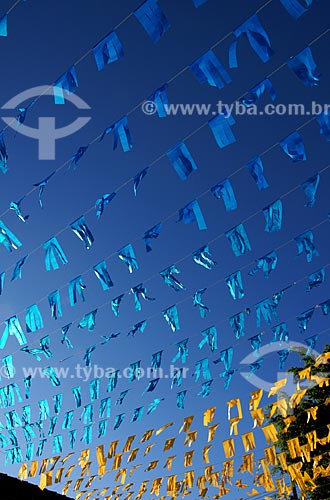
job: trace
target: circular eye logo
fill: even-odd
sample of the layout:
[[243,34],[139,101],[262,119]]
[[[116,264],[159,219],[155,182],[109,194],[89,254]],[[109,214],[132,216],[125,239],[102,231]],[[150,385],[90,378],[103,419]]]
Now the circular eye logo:
[[[39,117],[38,122],[38,128],[33,128],[22,123],[17,126],[17,120],[12,117],[2,117],[2,119],[7,125],[18,133],[31,138],[38,140],[38,158],[41,160],[55,160],[56,140],[69,136],[77,132],[87,124],[91,119],[91,117],[79,117],[70,124],[60,128],[56,128],[56,122],[55,117],[49,117]],[[26,100],[31,99],[45,95],[53,96],[53,88],[49,86],[38,86],[24,91],[14,97],[1,107],[2,110],[15,110],[21,106]],[[69,94],[65,93],[65,99],[73,104],[77,109],[84,110],[91,109],[89,105],[81,98],[74,94]]]
[[[242,366],[250,365],[259,360],[263,359],[263,356],[273,353],[279,353],[284,349],[290,349],[288,350],[306,354],[308,348],[303,343],[291,341],[289,342],[274,342],[260,347],[257,354],[254,352],[247,355],[240,363]],[[262,389],[266,392],[269,392],[273,386],[275,381],[271,383],[261,378],[251,371],[247,372],[242,370],[240,373],[246,380],[257,388]],[[277,381],[286,378],[287,382],[282,392],[292,396],[296,391],[296,385],[292,373],[278,370],[277,375]],[[316,358],[320,353],[312,349],[308,352],[311,357]],[[312,381],[309,381],[309,386],[313,386],[317,384]],[[278,363],[278,359],[276,359],[274,363]]]

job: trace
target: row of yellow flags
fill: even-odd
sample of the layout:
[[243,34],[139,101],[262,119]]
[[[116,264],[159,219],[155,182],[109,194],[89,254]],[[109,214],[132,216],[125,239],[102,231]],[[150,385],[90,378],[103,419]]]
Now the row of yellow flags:
[[[303,495],[306,488],[312,489],[316,487],[315,479],[321,476],[326,477],[330,476],[330,464],[326,469],[318,464],[324,454],[313,457],[311,455],[318,445],[325,446],[330,443],[330,422],[327,437],[319,439],[315,430],[306,434],[307,444],[300,444],[298,436],[287,441],[291,458],[295,459],[301,457],[301,461],[288,466],[285,452],[277,453],[275,445],[278,439],[274,424],[263,426],[266,411],[259,406],[263,395],[263,389],[252,391],[249,406],[249,412],[254,422],[253,429],[260,427],[268,446],[264,450],[264,457],[259,459],[254,481],[256,487],[263,487],[266,492],[277,492],[278,498],[286,498],[291,489],[282,478],[273,481],[269,467],[279,464],[283,470],[287,471],[292,481],[296,483]],[[134,462],[140,449],[132,447],[137,435],[128,437],[122,451],[118,453],[119,440],[110,443],[107,455],[104,450],[104,445],[96,446],[95,453],[98,466],[97,474],[91,475],[92,462],[90,449],[82,450],[77,463],[69,466],[65,474],[67,480],[63,489],[63,495],[67,494],[73,481],[69,479],[72,473],[79,465],[81,469],[81,477],[77,479],[73,485],[73,489],[76,493],[76,500],[89,500],[95,492],[93,500],[99,500],[100,496],[107,500],[129,500],[136,492],[136,499],[140,500],[147,491],[150,480],[143,481],[136,491],[129,491],[136,483],[126,482],[141,465],[136,465],[130,468],[122,467],[124,454],[129,453],[127,463]],[[159,477],[152,480],[150,495],[155,495],[161,500],[166,497],[159,497],[160,490],[166,479],[166,495],[174,499],[187,496],[196,485],[201,497],[206,497],[208,490],[207,486],[219,488],[218,493],[212,497],[217,499],[230,492],[234,474],[235,439],[230,437],[222,442],[224,454],[226,459],[222,464],[222,471],[214,471],[214,465],[210,464],[209,452],[213,445],[205,445],[202,452],[205,465],[204,474],[196,477],[194,470],[185,471],[183,480],[178,480],[177,474]],[[56,456],[41,461],[40,470],[38,461],[32,461],[30,467],[25,463],[21,466],[18,476],[21,480],[37,476],[39,470],[41,489],[61,482],[65,469],[65,463],[75,454],[71,452],[63,458]],[[283,417],[286,425],[284,432],[288,430],[295,417],[287,414],[289,407],[294,408],[298,405],[306,393],[307,389],[300,390],[300,381],[313,379],[319,387],[324,388],[330,386],[330,378],[311,375],[312,366],[300,371],[296,391],[291,397],[289,403],[283,398],[272,403],[268,415],[273,415],[277,412]],[[238,468],[238,473],[249,472],[252,476],[256,464],[253,451],[256,447],[254,433],[251,431],[240,435],[245,453],[241,458],[241,463]],[[238,423],[244,418],[240,398],[235,398],[227,402],[227,414],[230,436],[239,434]],[[190,447],[197,441],[198,431],[191,431],[194,415],[185,417],[178,433],[185,432],[184,446]],[[212,442],[219,424],[213,422],[216,410],[215,406],[205,410],[203,414],[203,424],[208,430],[207,443]],[[116,471],[116,475],[112,480],[112,484],[120,481],[120,485],[114,485],[111,495],[107,495],[110,487],[88,490],[96,478],[101,479],[112,471]],[[158,429],[146,430],[140,440],[140,444],[148,442],[152,436],[157,436],[175,424],[170,422]],[[276,381],[268,394],[268,398],[275,395],[286,386],[287,379]],[[194,449],[184,453],[183,463],[185,468],[193,466]],[[317,420],[318,406],[305,409],[307,423],[310,419]],[[173,448],[176,437],[165,439],[162,452],[166,452]],[[302,471],[303,463],[313,461],[313,477]],[[330,353],[325,353],[316,359],[315,367],[330,360]],[[176,455],[168,456],[163,467],[170,471]],[[154,460],[146,467],[145,472],[149,472],[158,468],[159,460]],[[237,479],[234,484],[237,489],[247,489],[248,485]],[[255,487],[249,492],[244,492],[250,497],[261,494]],[[155,443],[147,445],[143,455],[148,456]],[[107,469],[107,459],[113,459],[111,471]],[[79,490],[87,476],[88,478],[83,490]],[[55,473],[55,468],[60,460],[62,465]],[[326,401],[330,406],[330,396]],[[237,415],[232,416],[234,409]],[[125,499],[121,497],[127,492]],[[123,490],[118,493],[120,486]]]

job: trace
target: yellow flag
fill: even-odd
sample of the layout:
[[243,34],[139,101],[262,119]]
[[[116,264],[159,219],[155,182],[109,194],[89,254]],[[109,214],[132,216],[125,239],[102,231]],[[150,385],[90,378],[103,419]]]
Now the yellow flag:
[[214,439],[215,433],[217,429],[219,426],[219,424],[214,424],[208,427],[208,442],[212,441]]
[[230,438],[232,439],[225,440],[222,442],[225,456],[226,458],[230,458],[234,456],[235,454],[235,452],[234,439]]
[[194,416],[192,415],[193,416],[189,416],[185,418],[184,419],[183,424],[180,429],[179,432],[180,434],[183,430],[183,432],[189,432],[189,431],[191,427],[192,421],[193,423]]
[[203,423],[204,426],[209,426],[207,425],[213,421],[213,420],[216,409],[216,406],[213,407],[208,409],[204,412]]
[[154,432],[154,429],[150,429],[152,430],[147,430],[144,434],[140,441],[140,443],[142,443],[148,441],[150,439]]
[[166,440],[164,445],[163,452],[165,452],[173,447],[173,446],[175,442],[176,438],[170,438]]
[[174,425],[174,422],[169,422],[171,423],[168,423],[163,426],[157,430],[155,434],[156,434],[156,436],[158,435],[168,428]]
[[108,457],[109,459],[113,458],[116,452],[117,444],[118,446],[119,441],[118,440],[116,441],[111,442],[109,448],[108,453]]
[[131,446],[136,436],[137,435],[133,435],[128,437],[124,447],[123,450],[124,454],[126,452],[129,452],[131,448]]
[[198,432],[197,431],[194,431],[187,433],[186,436],[184,443],[184,446],[188,446],[189,447],[196,441]]
[[242,437],[243,446],[245,451],[248,452],[256,448],[255,443],[254,436],[253,432],[247,432],[249,433],[242,434],[241,439]]

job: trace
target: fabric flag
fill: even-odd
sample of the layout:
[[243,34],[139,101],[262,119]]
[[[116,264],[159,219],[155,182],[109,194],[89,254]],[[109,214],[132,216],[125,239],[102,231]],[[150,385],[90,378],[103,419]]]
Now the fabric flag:
[[300,331],[300,333],[304,333],[307,329],[309,321],[310,321],[313,316],[315,309],[315,307],[311,308],[297,316],[297,319],[298,323],[298,327]]
[[0,36],[3,37],[7,37],[7,14],[6,14],[0,18]]
[[17,279],[21,279],[22,277],[22,268],[24,264],[28,258],[28,255],[19,260],[16,264],[14,268],[12,276],[11,281],[15,281]]
[[278,259],[277,255],[275,251],[272,251],[266,255],[256,260],[256,266],[250,271],[248,272],[249,276],[254,276],[261,268],[263,271],[264,278],[268,278],[271,272],[276,269]]
[[88,347],[86,351],[85,352],[83,359],[85,362],[86,367],[92,366],[91,365],[91,355],[96,349],[96,345],[95,345]]
[[[320,134],[324,136],[327,142],[330,142],[330,120],[329,113],[327,112],[323,112],[325,113],[322,113],[316,117],[318,123],[320,127]],[[1,158],[1,152],[0,154],[0,160]]]
[[313,207],[315,203],[316,199],[316,194],[319,184],[320,178],[320,174],[317,173],[311,177],[301,184],[301,186],[306,196],[308,201],[305,207]]
[[163,351],[158,351],[152,355],[151,362],[151,368],[153,368],[155,370],[161,367],[161,364]]
[[306,160],[307,159],[306,155],[305,148],[301,135],[296,131],[287,137],[279,142],[283,150],[292,160],[295,163]]
[[135,306],[135,310],[140,311],[142,310],[141,302],[140,301],[140,297],[146,301],[153,301],[157,299],[153,298],[152,298],[147,295],[147,291],[146,287],[143,286],[143,283],[141,283],[131,288],[131,292],[133,293],[134,297]]
[[289,339],[289,334],[288,332],[286,323],[282,323],[272,328],[272,329],[274,335],[273,339],[271,342],[271,343],[278,342],[287,342]]
[[216,267],[217,263],[211,258],[211,256],[208,245],[204,245],[204,246],[197,250],[197,251],[193,252],[193,258],[194,262],[200,265],[208,270],[210,270],[215,267]]
[[168,85],[166,82],[162,87],[158,88],[152,95],[148,97],[147,102],[149,103],[153,103],[157,112],[159,117],[162,118],[166,118],[168,115],[167,111],[169,108],[169,103],[166,92]]
[[148,407],[147,414],[148,415],[153,412],[157,409],[159,404],[165,399],[163,398],[156,398],[155,400],[150,403]]
[[123,261],[127,266],[129,271],[129,273],[133,273],[133,271],[138,269],[139,268],[138,264],[133,248],[131,244],[127,244],[127,245],[123,247],[117,252],[119,259]]
[[312,4],[314,0],[280,0],[280,1],[283,6],[292,17],[296,20],[304,14]]
[[55,291],[48,295],[48,300],[51,311],[51,315],[55,320],[59,317],[62,317],[62,312],[60,294],[59,290],[55,290]]
[[261,317],[263,317],[267,324],[270,325],[274,319],[274,321],[278,320],[278,317],[276,308],[277,304],[275,304],[273,300],[267,298],[255,304],[256,318],[256,323],[258,328],[260,327],[261,323]]
[[175,265],[170,266],[159,273],[160,275],[163,279],[165,283],[176,291],[185,290],[185,286],[177,279],[175,275],[180,273],[180,272],[176,267]]
[[245,335],[245,317],[244,312],[241,312],[229,318],[229,322],[231,327],[232,328],[236,338],[238,339]]
[[136,323],[127,334],[128,336],[131,335],[134,337],[137,332],[139,331],[142,333],[143,333],[147,325],[147,321],[145,320],[142,321],[137,323]]
[[140,380],[141,376],[142,376],[141,367],[141,360],[135,362],[130,364],[129,368],[129,372],[130,378],[129,376],[129,381],[132,382],[135,380]]
[[128,124],[128,120],[127,116],[125,116],[119,120],[111,126],[106,128],[101,136],[100,141],[102,141],[107,134],[113,133],[114,140],[113,149],[116,150],[120,141],[120,143],[124,152],[129,152],[133,147],[131,136]]
[[282,350],[278,351],[279,361],[279,370],[280,370],[284,369],[284,365],[286,360],[291,352],[290,349],[285,349],[287,350]]
[[253,105],[255,105],[258,100],[261,96],[263,94],[268,90],[268,91],[273,102],[276,98],[276,93],[274,88],[272,84],[269,79],[265,79],[249,91],[248,94],[240,99],[240,102],[245,105],[246,109]]
[[176,404],[178,409],[184,409],[184,403],[187,392],[186,390],[185,390],[178,393],[177,392],[176,399]]
[[77,276],[77,277],[71,280],[68,285],[68,290],[70,305],[73,306],[77,303],[78,299],[79,295],[83,303],[84,301],[85,303],[85,299],[83,291],[86,287],[83,283],[82,278],[81,276]]
[[158,0],[146,0],[139,8],[134,11],[134,14],[136,18],[141,24],[154,43],[157,43],[160,39],[170,27],[170,23],[163,12],[158,5]]
[[318,70],[311,51],[310,47],[307,47],[297,55],[288,61],[288,66],[303,83],[306,87],[312,87],[318,85],[321,75]]
[[206,288],[201,289],[197,290],[193,296],[193,303],[194,307],[198,307],[199,309],[200,314],[201,318],[205,318],[207,314],[210,310],[202,301],[202,296],[203,294],[206,290]]
[[4,287],[5,273],[6,272],[2,272],[1,274],[0,272],[0,295],[2,295]]
[[111,303],[112,310],[115,316],[118,317],[119,315],[119,310],[121,302],[124,296],[124,294],[121,294],[121,295],[113,299]]
[[308,347],[308,349],[306,353],[306,356],[310,356],[316,345],[318,339],[318,335],[314,335],[310,337],[306,339],[305,338],[305,342]]
[[181,180],[186,180],[192,172],[197,170],[197,166],[192,157],[186,145],[183,142],[179,143],[167,152],[167,156],[172,164],[175,170],[179,176]]
[[230,115],[219,114],[211,119],[208,123],[211,130],[218,145],[221,149],[226,147],[236,142],[236,139],[232,131],[231,126],[236,124],[235,119]]
[[34,187],[38,187],[39,188],[38,192],[39,202],[40,208],[43,208],[43,196],[44,190],[50,179],[54,176],[56,172],[55,171],[51,173],[51,174],[41,181],[35,184],[33,184]]
[[149,170],[149,167],[146,167],[133,178],[133,191],[135,196],[137,196],[137,191],[140,184],[147,174]]
[[[144,409],[144,407],[138,407],[140,408],[135,408],[133,411],[133,415],[131,421],[132,422],[136,422],[141,420],[143,415]],[[133,460],[129,460],[127,461],[131,461]]]
[[324,282],[325,278],[325,272],[324,268],[322,268],[308,276],[308,282],[306,286],[306,291],[309,292],[316,287],[320,286]]
[[244,291],[242,281],[241,271],[236,271],[230,275],[225,278],[225,281],[229,289],[231,295],[234,300],[243,298],[244,296]]
[[78,82],[77,77],[76,70],[73,65],[69,70],[60,77],[55,83],[53,88],[55,104],[65,104],[64,90],[69,95],[75,92],[78,87]]
[[251,175],[253,179],[256,183],[259,190],[261,190],[265,189],[269,187],[269,185],[265,177],[264,176],[264,168],[262,160],[260,157],[256,157],[245,165],[248,171]]
[[21,199],[16,202],[15,201],[11,201],[9,209],[14,210],[17,216],[21,221],[25,223],[29,218],[31,216],[27,215],[23,216],[21,209],[21,203],[25,197],[24,195]]
[[68,263],[68,261],[56,237],[53,237],[42,245],[45,251],[45,266],[47,271],[50,271],[51,269],[56,270],[59,268],[58,260],[64,265]]
[[174,363],[181,358],[181,360],[183,364],[186,362],[188,355],[188,349],[187,345],[188,341],[188,338],[187,338],[183,340],[175,344],[175,345],[178,349],[178,351],[176,355],[172,360],[172,363]]
[[70,166],[73,166],[75,170],[78,163],[84,155],[87,150],[89,146],[87,145],[88,146],[83,146],[79,147],[76,153],[71,157],[70,162]]
[[114,285],[108,272],[105,261],[101,261],[101,262],[94,266],[93,267],[94,272],[96,276],[100,282],[103,290],[107,290],[114,286]]
[[232,369],[230,370],[226,370],[226,371],[219,374],[219,377],[224,378],[224,389],[228,391],[229,385],[233,376],[237,370],[238,369]]
[[96,309],[92,311],[84,315],[84,316],[81,320],[78,325],[78,328],[82,329],[86,327],[87,325],[88,331],[92,331],[94,329],[95,325],[95,320],[96,314],[98,310]]
[[215,54],[212,50],[209,50],[190,65],[190,69],[198,81],[199,83],[203,84],[207,82],[210,86],[216,87],[221,90],[225,84],[231,84],[231,79],[227,72],[224,68]]
[[321,309],[323,314],[324,315],[326,316],[330,314],[330,299],[329,299],[318,305],[322,308]]
[[122,45],[116,33],[115,32],[111,32],[98,43],[93,49],[93,53],[98,70],[101,71],[105,66],[114,62],[118,60],[124,56],[124,53]]
[[38,330],[43,328],[44,326],[42,317],[39,309],[37,305],[33,304],[34,305],[29,306],[26,311],[26,329],[28,333],[37,331]]
[[6,227],[4,223],[0,220],[0,244],[3,244],[5,248],[6,248],[8,252],[12,252],[13,250],[17,250],[18,248],[22,246],[22,244],[14,234]]
[[148,383],[148,384],[146,388],[143,392],[143,394],[147,392],[153,392],[157,386],[160,379],[161,378],[157,378],[152,380]]
[[259,350],[261,346],[262,342],[262,339],[261,334],[258,334],[248,339],[250,341],[252,349],[253,349],[254,353],[255,356],[259,356]]
[[236,256],[239,256],[251,251],[251,246],[246,232],[242,224],[239,225],[228,231],[225,234],[231,245],[233,251]]
[[217,331],[215,326],[211,326],[201,332],[203,339],[198,346],[200,350],[206,343],[210,348],[212,353],[213,352],[218,349],[217,348]]
[[113,200],[116,195],[116,193],[114,192],[110,194],[105,194],[100,198],[97,200],[95,206],[96,210],[96,214],[97,218],[100,218],[103,213],[106,206]]
[[209,381],[204,382],[201,387],[201,391],[196,395],[204,398],[208,396],[209,396],[211,387],[213,380],[209,380]]
[[90,249],[94,241],[94,238],[85,221],[85,220],[84,216],[82,216],[76,220],[72,223],[70,225],[71,228],[74,233],[84,244],[86,250]]
[[57,375],[55,369],[52,367],[49,367],[42,369],[42,373],[49,379],[53,387],[57,387],[62,384],[61,383],[60,380]]
[[180,327],[178,314],[177,307],[174,305],[162,311],[162,314],[165,319],[173,332],[180,330]]
[[232,211],[237,209],[237,203],[236,199],[231,183],[228,179],[226,179],[211,188],[211,192],[215,198],[223,200],[226,210],[227,211]]
[[248,378],[250,378],[255,372],[261,368],[264,362],[264,360],[265,359],[261,358],[256,361],[248,365],[250,372],[245,376]]
[[282,201],[279,199],[273,203],[263,209],[263,214],[265,218],[266,222],[265,231],[268,232],[275,232],[281,230],[282,226],[282,216],[283,210],[282,205]]
[[220,352],[220,356],[212,363],[217,364],[220,362],[223,362],[225,370],[227,371],[230,369],[233,357],[233,347],[230,347]]
[[80,386],[77,386],[72,389],[72,390],[75,402],[76,408],[77,408],[81,407],[82,401],[81,393],[81,389]]
[[199,379],[201,374],[203,375],[204,380],[209,380],[211,379],[211,375],[209,366],[209,362],[208,358],[203,358],[205,359],[200,360],[195,363],[195,370],[193,374],[194,377],[195,375],[195,381],[196,383]]
[[273,54],[274,53],[271,47],[270,40],[259,19],[256,14],[248,19],[237,28],[233,33],[236,39],[232,43],[229,50],[229,64],[230,68],[238,68],[237,57],[237,50],[238,40],[241,35],[245,34],[251,46],[255,52],[264,63],[268,62]]
[[298,256],[305,252],[307,261],[309,264],[312,260],[314,255],[315,256],[319,256],[319,253],[316,248],[314,244],[314,235],[312,231],[308,230],[303,233],[295,238],[294,239],[297,245],[298,252]]
[[119,376],[119,370],[115,370],[117,371],[113,371],[109,374],[108,383],[107,392],[112,392],[116,387],[118,382]]
[[162,229],[162,223],[159,223],[150,229],[146,231],[143,237],[146,247],[146,252],[148,252],[152,251],[151,242],[153,239],[157,239],[159,236]]
[[198,226],[199,230],[206,230],[207,228],[201,209],[199,204],[197,200],[194,200],[188,204],[183,208],[179,210],[179,215],[178,222],[182,221],[186,224],[196,221]]
[[1,359],[3,365],[2,368],[2,373],[6,378],[10,379],[14,377],[16,371],[13,364],[13,359],[11,355],[9,355]]
[[8,156],[6,146],[4,140],[4,133],[2,130],[0,133],[0,168],[1,170],[4,174],[7,173],[8,169]]

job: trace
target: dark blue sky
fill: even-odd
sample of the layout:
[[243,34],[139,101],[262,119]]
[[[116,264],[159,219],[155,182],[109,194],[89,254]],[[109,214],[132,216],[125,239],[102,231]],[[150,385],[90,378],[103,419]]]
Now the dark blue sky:
[[[244,418],[239,427],[241,433],[253,428],[248,411],[249,392],[256,389],[239,373],[247,369],[240,362],[251,352],[250,337],[263,331],[263,345],[268,345],[273,338],[271,327],[286,321],[291,341],[304,343],[304,338],[319,334],[316,350],[321,351],[329,336],[327,320],[318,308],[304,336],[298,331],[296,315],[328,299],[328,221],[329,145],[310,116],[238,116],[233,129],[237,142],[221,151],[206,123],[213,116],[173,116],[161,119],[144,115],[140,104],[166,82],[171,81],[167,93],[170,103],[231,103],[268,76],[277,92],[277,103],[325,104],[329,101],[328,34],[329,4],[319,0],[297,22],[291,18],[278,0],[270,1],[258,15],[271,40],[274,56],[264,65],[243,37],[238,44],[238,69],[228,70],[228,52],[233,30],[266,3],[260,0],[222,2],[210,0],[196,10],[191,0],[159,0],[159,4],[172,26],[155,46],[133,15],[120,24],[141,2],[135,1],[31,0],[19,3],[8,15],[8,37],[0,39],[2,70],[0,82],[1,106],[18,93],[38,85],[50,85],[77,61],[78,94],[92,109],[81,114],[92,118],[87,126],[75,134],[56,143],[56,160],[38,161],[37,142],[7,129],[5,133],[9,170],[1,181],[0,218],[23,243],[20,249],[10,254],[2,246],[0,271],[6,271],[4,290],[0,298],[0,322],[16,314],[25,327],[25,308],[37,302],[44,321],[44,329],[27,335],[29,347],[38,347],[40,337],[50,335],[53,357],[39,363],[31,356],[20,352],[16,339],[10,336],[1,356],[12,354],[16,373],[14,380],[1,379],[1,385],[16,381],[24,397],[23,367],[70,367],[70,376],[54,389],[48,380],[32,379],[31,398],[15,406],[20,416],[23,404],[31,404],[32,422],[38,421],[38,400],[48,399],[53,417],[52,396],[63,392],[63,405],[54,434],[63,434],[63,456],[70,451],[67,431],[61,429],[64,412],[75,408],[76,454],[86,445],[80,442],[84,426],[79,419],[82,408],[76,409],[71,388],[81,384],[84,405],[89,403],[89,387],[75,376],[76,364],[82,364],[86,348],[98,343],[91,362],[100,367],[122,369],[138,359],[147,368],[153,353],[164,350],[162,367],[166,373],[177,350],[174,343],[189,337],[188,375],[180,389],[170,389],[170,379],[161,380],[153,393],[141,395],[149,380],[120,380],[114,393],[106,394],[107,380],[101,379],[100,399],[108,395],[113,399],[107,437],[97,439],[99,402],[95,403],[92,447],[118,439],[122,449],[127,437],[172,421],[176,424],[154,440],[158,443],[146,459],[140,456],[135,463],[144,464],[131,480],[136,484],[168,473],[162,468],[168,454],[178,455],[171,473],[184,478],[182,433],[172,451],[163,454],[162,442],[176,434],[184,416],[196,414],[196,423],[191,429],[200,431],[193,466],[199,476],[204,466],[200,452],[207,439],[201,416],[206,408],[217,405],[215,421],[221,424],[209,458],[218,471],[224,458],[221,440],[228,438],[227,399],[241,397]],[[199,84],[187,66],[216,44],[214,51],[231,76],[232,82],[221,90]],[[112,149],[112,136],[90,146],[75,170],[62,167],[80,147],[89,144],[106,128],[127,114],[134,148],[128,153]],[[311,47],[321,78],[318,86],[308,89],[288,68],[285,62],[323,34]],[[92,53],[82,57],[119,23],[116,32],[124,47],[124,58],[98,73]],[[36,128],[39,116],[55,116],[58,128],[77,118],[77,110],[69,103],[56,107],[51,97],[42,97],[29,111],[25,124]],[[164,153],[187,136],[186,143],[199,169],[182,182]],[[285,295],[278,307],[279,321],[256,328],[254,304],[293,283],[298,282]],[[43,242],[56,235],[70,263],[56,271],[45,271]],[[300,132],[306,146],[307,161],[294,164],[277,143],[301,126]],[[236,258],[223,233],[243,221],[253,251]],[[197,397],[202,381],[195,383],[192,376],[196,361],[208,356],[214,381],[209,398]],[[194,199],[198,199],[207,224],[207,231],[199,231],[196,224],[177,223],[178,210]],[[229,176],[238,202],[238,210],[226,212],[222,201],[214,199],[209,188]],[[283,199],[283,229],[267,234],[262,209],[279,198]],[[320,255],[308,264],[304,255],[298,257],[294,237],[314,227],[315,243]],[[228,391],[223,389],[222,364],[213,365],[221,350],[234,347],[233,368],[237,369]],[[262,157],[269,188],[259,192],[244,164],[267,150]],[[278,265],[267,281],[261,272],[250,278],[255,259],[277,249]],[[68,226],[83,214],[96,241],[88,252]],[[81,273],[84,277],[86,302],[70,307],[66,284]],[[314,208],[308,208],[300,183],[323,169]],[[176,263],[186,290],[177,293],[163,282],[158,272]],[[246,297],[233,301],[223,279],[240,268]],[[210,272],[194,263],[191,253],[207,243],[218,266]],[[132,243],[140,268],[131,275],[115,253],[127,243]],[[278,377],[278,353],[264,355],[264,365],[256,374],[270,383]],[[227,318],[248,308],[252,311],[246,318],[246,335],[237,341]],[[115,286],[104,293],[91,268],[104,259]],[[212,354],[208,347],[198,350],[202,330],[215,324],[218,334],[218,350]],[[142,312],[135,312],[131,287],[143,282],[154,302],[142,302]],[[61,291],[63,316],[55,322],[50,316],[47,295],[57,289]],[[160,311],[177,303],[181,330],[172,334]],[[211,312],[202,320],[190,297],[197,289],[207,287],[204,298]],[[145,231],[161,221],[164,229],[147,255],[142,237]],[[56,169],[60,169],[45,189],[43,211],[38,204],[37,191],[30,188]],[[98,197],[114,191],[118,193],[99,220],[93,208]],[[325,283],[306,294],[307,276],[325,266]],[[76,329],[81,317],[98,307],[94,331]],[[25,194],[30,193],[22,203],[22,212],[31,216],[25,225],[7,208]],[[150,164],[154,165],[140,185],[136,199],[133,194],[133,176]],[[21,280],[9,282],[15,263],[28,253]],[[69,350],[61,344],[61,327],[73,321],[69,335],[75,349]],[[125,292],[119,318],[115,318],[109,305],[112,299]],[[136,322],[147,319],[146,330],[133,338],[126,334]],[[133,408],[146,406],[142,422],[130,423]],[[176,408],[176,392],[187,389],[184,411]],[[153,398],[164,398],[157,411],[147,416],[146,409]],[[114,471],[92,488],[114,487]],[[121,331],[121,336],[100,347],[101,336]],[[49,436],[42,458],[53,456],[53,436]],[[159,466],[147,476],[142,472],[150,461],[159,459]],[[265,444],[260,431],[255,458],[261,458]],[[126,412],[124,423],[113,432],[115,416]],[[114,406],[117,398],[124,389],[131,389],[122,405]],[[4,467],[4,454],[1,469],[15,476],[20,465]],[[21,428],[16,431],[24,456],[26,445]],[[2,0],[0,15],[10,9],[12,2]],[[286,361],[286,368],[299,360],[293,352]],[[245,495],[233,486],[228,499]],[[240,464],[241,445],[238,440],[235,471]],[[260,100],[260,106],[269,102],[268,93]],[[4,426],[7,409],[0,409]],[[43,422],[46,438],[50,423]],[[218,493],[216,488],[210,488],[209,497]],[[53,486],[60,492],[64,483]],[[72,487],[67,496],[75,497]]]

